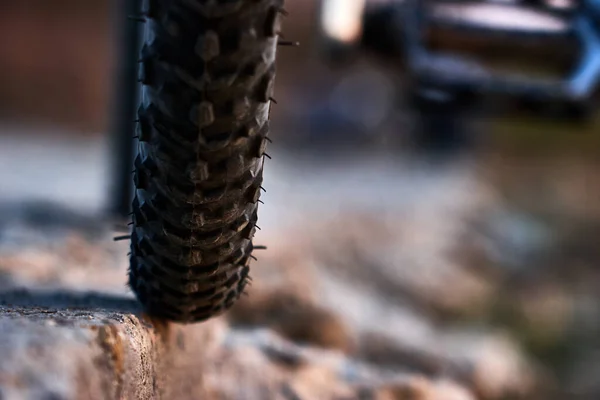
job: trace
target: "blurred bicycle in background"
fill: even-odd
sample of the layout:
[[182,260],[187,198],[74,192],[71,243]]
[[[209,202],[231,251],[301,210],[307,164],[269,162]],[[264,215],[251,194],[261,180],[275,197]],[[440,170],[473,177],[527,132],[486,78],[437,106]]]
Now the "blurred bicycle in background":
[[[414,124],[409,135],[416,148],[435,149],[457,149],[475,141],[478,131],[469,130],[469,123],[474,115],[493,117],[527,113],[536,117],[560,119],[569,123],[588,123],[593,119],[592,109],[598,98],[598,82],[600,78],[600,1],[590,0],[581,2],[555,1],[515,1],[321,0],[319,11],[318,36],[322,58],[342,71],[363,55],[378,62],[394,75],[395,83],[385,82],[376,90],[377,81],[369,78],[345,81],[334,91],[328,115],[337,115],[339,120],[362,119],[364,126],[370,127],[369,118],[385,113],[385,102],[378,103],[372,99],[400,98],[400,103],[414,114]],[[394,103],[389,113],[403,108]]]

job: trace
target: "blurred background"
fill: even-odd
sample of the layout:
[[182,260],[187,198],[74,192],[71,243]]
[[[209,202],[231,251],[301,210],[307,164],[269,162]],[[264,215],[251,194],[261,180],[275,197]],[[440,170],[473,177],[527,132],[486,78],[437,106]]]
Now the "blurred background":
[[[277,81],[272,112],[272,160],[266,160],[264,194],[256,243],[269,246],[253,265],[254,284],[249,295],[225,317],[234,329],[264,327],[291,341],[340,352],[350,360],[390,371],[448,378],[483,399],[599,399],[600,393],[600,125],[594,113],[588,124],[537,117],[474,115],[466,119],[477,136],[477,145],[442,158],[432,158],[408,145],[416,122],[403,97],[407,84],[393,66],[364,55],[336,68],[324,61],[318,46],[318,6],[314,0],[288,1],[284,30],[286,40],[300,41],[301,47],[279,47]],[[117,149],[114,140],[122,10],[108,0],[0,1],[0,273],[3,284],[125,292],[126,246],[94,233],[112,200]]]

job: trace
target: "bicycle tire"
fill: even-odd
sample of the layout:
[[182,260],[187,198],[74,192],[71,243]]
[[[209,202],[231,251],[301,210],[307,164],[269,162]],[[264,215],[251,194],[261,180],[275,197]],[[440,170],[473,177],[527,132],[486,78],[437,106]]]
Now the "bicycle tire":
[[135,160],[129,285],[148,314],[175,322],[188,323],[203,321],[222,313],[231,307],[244,291],[247,284],[262,181],[263,156],[268,141],[270,105],[275,75],[275,59],[280,17],[284,0],[147,0],[144,12],[145,25],[144,40],[141,52],[139,79],[142,85],[142,98],[138,113],[138,155]]

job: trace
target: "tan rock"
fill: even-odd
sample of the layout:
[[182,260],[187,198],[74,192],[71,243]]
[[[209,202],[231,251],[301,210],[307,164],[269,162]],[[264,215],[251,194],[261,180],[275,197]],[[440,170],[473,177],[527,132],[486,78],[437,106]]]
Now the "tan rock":
[[468,391],[453,382],[444,380],[434,381],[421,377],[416,377],[403,382],[399,382],[395,384],[389,385],[378,392],[378,395],[381,400],[475,400],[475,397]]
[[262,326],[272,329],[287,338],[296,342],[332,349],[337,349],[348,353],[353,347],[352,338],[348,329],[334,313],[319,306],[292,288],[281,288],[256,292],[247,298],[242,299],[228,314],[228,318],[236,325],[249,326]]

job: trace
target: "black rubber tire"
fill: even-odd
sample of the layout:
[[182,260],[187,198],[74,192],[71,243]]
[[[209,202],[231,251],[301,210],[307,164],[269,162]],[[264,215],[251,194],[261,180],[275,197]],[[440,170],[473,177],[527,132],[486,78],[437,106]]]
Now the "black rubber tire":
[[275,58],[279,22],[284,0],[147,0],[145,10],[145,37],[141,55],[140,80],[144,88],[138,115],[139,154],[135,161],[133,215],[129,280],[129,285],[149,314],[172,321],[188,323],[206,320],[229,309],[244,291],[247,282],[262,179],[263,157],[267,142],[269,111],[275,73]]

